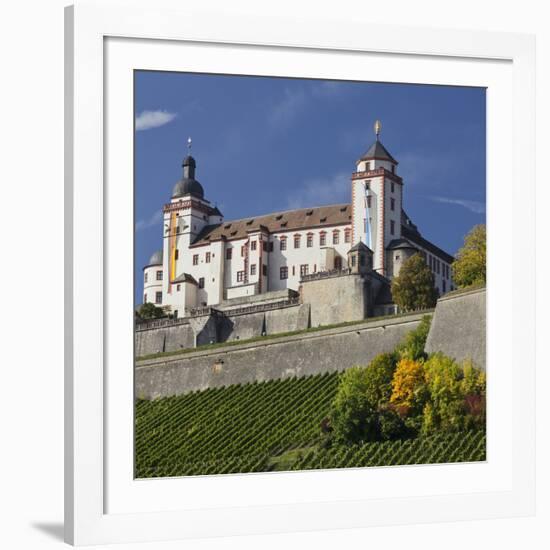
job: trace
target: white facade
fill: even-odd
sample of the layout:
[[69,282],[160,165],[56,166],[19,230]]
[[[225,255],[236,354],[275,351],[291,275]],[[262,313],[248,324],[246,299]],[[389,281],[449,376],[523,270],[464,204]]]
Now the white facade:
[[195,178],[195,161],[191,156],[184,159],[184,175],[174,188],[170,202],[164,206],[163,249],[152,257],[149,265],[144,268],[144,301],[157,302],[161,291],[161,306],[167,306],[172,313],[181,316],[187,315],[192,308],[214,305],[228,299],[284,289],[298,290],[302,275],[348,267],[347,253],[358,242],[364,242],[373,252],[373,269],[389,279],[396,275],[405,259],[416,252],[421,251],[434,274],[436,286],[441,294],[453,289],[450,268],[452,257],[424,239],[403,211],[403,182],[397,172],[397,163],[377,139],[376,143],[356,162],[356,169],[351,176],[351,203],[280,212],[234,221],[224,221],[221,212],[205,199],[203,188]]

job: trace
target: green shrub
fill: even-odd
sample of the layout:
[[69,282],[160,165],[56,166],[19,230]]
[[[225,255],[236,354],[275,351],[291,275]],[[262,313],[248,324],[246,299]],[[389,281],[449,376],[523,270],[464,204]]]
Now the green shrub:
[[429,393],[429,402],[424,406],[422,432],[428,434],[438,431],[453,432],[471,429],[483,428],[485,424],[485,373],[475,367],[468,361],[461,365],[451,358],[439,353],[430,356],[424,365],[426,385]]
[[431,315],[425,315],[417,327],[413,330],[407,333],[402,342],[396,347],[396,352],[401,359],[408,359],[416,361],[422,360],[427,358],[427,355],[424,350],[431,323]]

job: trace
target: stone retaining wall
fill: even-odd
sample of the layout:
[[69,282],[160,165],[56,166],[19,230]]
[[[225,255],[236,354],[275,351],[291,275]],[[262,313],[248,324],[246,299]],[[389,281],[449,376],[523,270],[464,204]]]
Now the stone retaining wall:
[[208,350],[190,352],[181,355],[141,361],[136,366],[136,396],[148,399],[186,393],[192,391],[227,385],[344,370],[358,364],[366,365],[377,354],[393,350],[407,332],[417,327],[423,314],[412,314],[376,321],[368,321],[344,327],[307,332],[296,335],[257,341]]
[[439,351],[459,361],[470,359],[480,368],[486,369],[486,292],[485,288],[468,291],[467,290],[450,293],[439,299],[435,310],[426,344],[426,351],[430,353]]

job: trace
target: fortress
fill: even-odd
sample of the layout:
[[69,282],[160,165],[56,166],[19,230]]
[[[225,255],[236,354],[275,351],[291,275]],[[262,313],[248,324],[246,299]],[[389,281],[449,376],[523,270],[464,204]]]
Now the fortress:
[[183,161],[183,175],[173,188],[170,202],[164,205],[162,249],[154,253],[143,270],[144,281],[143,302],[152,302],[166,310],[170,318],[136,325],[136,354],[140,355],[197,346],[201,344],[244,338],[363,319],[397,312],[391,296],[391,279],[398,275],[404,261],[415,253],[421,253],[433,273],[436,288],[441,296],[454,288],[450,268],[453,257],[424,238],[405,212],[403,205],[404,180],[398,174],[398,163],[380,141],[380,124],[375,124],[376,140],[357,161],[351,176],[351,194],[349,203],[297,209],[226,221],[218,208],[205,198],[204,188],[196,178],[196,160],[189,154]]

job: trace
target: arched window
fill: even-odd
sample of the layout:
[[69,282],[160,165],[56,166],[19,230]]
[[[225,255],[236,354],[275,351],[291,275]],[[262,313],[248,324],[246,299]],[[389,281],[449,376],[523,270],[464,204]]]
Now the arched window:
[[294,237],[294,248],[300,248],[301,241],[301,237],[300,234],[295,234]]
[[335,245],[339,244],[340,238],[340,234],[339,230],[334,230],[333,233],[333,244]]
[[320,234],[320,246],[326,246],[326,232],[324,231],[323,230]]
[[351,241],[351,229],[347,228],[344,233],[345,243],[350,243]]
[[286,236],[282,236],[280,239],[280,250],[283,251],[287,249],[287,238]]

